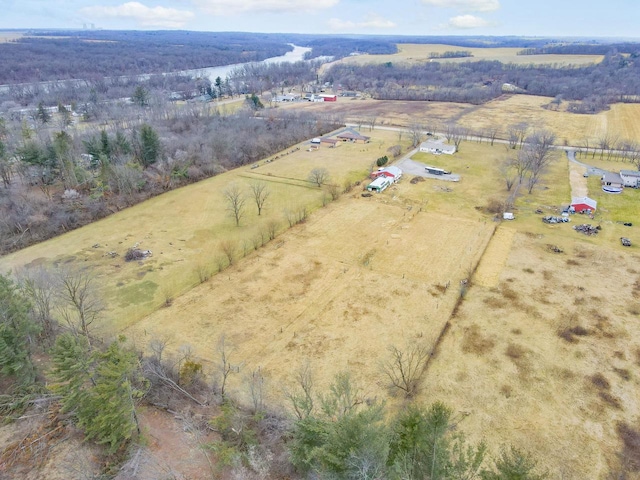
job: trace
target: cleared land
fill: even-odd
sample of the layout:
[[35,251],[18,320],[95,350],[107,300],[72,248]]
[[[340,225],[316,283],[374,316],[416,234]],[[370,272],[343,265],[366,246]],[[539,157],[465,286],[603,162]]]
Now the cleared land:
[[438,44],[398,44],[398,53],[385,55],[362,55],[346,57],[335,62],[360,65],[364,64],[394,62],[411,64],[428,62],[432,53],[441,54],[453,51],[467,51],[471,52],[472,57],[454,58],[437,58],[438,62],[459,62],[489,60],[495,60],[505,63],[524,65],[533,64],[537,65],[548,64],[557,66],[580,65],[598,63],[602,61],[604,57],[599,55],[516,55],[523,48],[475,48]]
[[[228,264],[221,250],[221,242],[228,239],[234,246],[234,259],[238,259],[261,244],[273,222],[277,234],[289,227],[285,217],[306,210],[307,214],[320,207],[328,193],[307,181],[308,173],[315,168],[325,168],[340,188],[346,180],[354,182],[365,178],[372,163],[397,141],[393,132],[382,132],[368,145],[344,144],[335,149],[324,148],[313,152],[306,151],[307,145],[301,144],[279,154],[278,159],[253,169],[247,166],[159,196],[90,225],[0,259],[0,268],[5,271],[24,266],[49,265],[91,267],[102,287],[107,307],[105,314],[110,326],[118,331],[199,283],[202,274],[209,276]],[[258,217],[256,206],[249,197],[246,201],[246,213],[238,228],[228,214],[223,192],[232,183],[236,183],[247,196],[250,182],[265,182],[270,193],[262,215]],[[136,245],[143,250],[150,250],[154,255],[141,263],[124,261],[125,252]],[[104,334],[114,330],[106,327]]]
[[619,140],[640,142],[640,104],[613,104],[610,109],[594,115],[580,115],[567,112],[564,105],[558,111],[547,108],[552,100],[547,97],[508,94],[479,106],[457,103],[360,99],[349,99],[340,97],[337,102],[299,102],[280,106],[279,108],[300,108],[342,115],[348,122],[361,123],[366,133],[366,120],[375,117],[379,126],[406,126],[417,122],[429,128],[437,129],[448,123],[456,123],[477,132],[488,131],[498,125],[498,137],[506,140],[508,126],[525,122],[530,129],[546,128],[554,132],[559,142],[577,146],[584,145],[586,139],[592,147],[601,139],[608,135]]
[[[274,161],[240,169],[161,196],[75,232],[0,259],[2,270],[26,264],[51,263],[91,266],[105,285],[112,331],[122,332],[141,349],[153,339],[167,339],[172,352],[188,346],[212,373],[215,369],[217,340],[222,333],[231,347],[230,359],[241,371],[231,377],[229,388],[240,397],[246,394],[245,375],[259,365],[267,376],[269,401],[282,404],[282,389],[288,387],[301,364],[310,363],[321,387],[337,372],[350,370],[369,396],[402,406],[402,399],[391,396],[378,362],[385,360],[386,346],[418,342],[432,346],[445,331],[425,374],[417,402],[446,401],[462,419],[461,429],[474,439],[486,438],[496,453],[500,445],[512,443],[531,451],[555,478],[605,478],[607,470],[614,467],[622,446],[615,429],[618,420],[636,426],[640,408],[636,401],[640,392],[640,262],[638,230],[640,190],[625,191],[622,195],[603,195],[595,178],[587,179],[588,194],[599,200],[599,212],[591,222],[603,225],[600,235],[588,238],[570,228],[584,218],[576,214],[569,224],[545,225],[535,210],[554,213],[571,198],[570,166],[561,151],[543,182],[530,195],[523,193],[516,199],[516,221],[500,224],[483,211],[489,200],[506,198],[498,166],[510,152],[502,146],[464,142],[455,156],[416,154],[412,159],[460,173],[459,184],[429,179],[412,184],[410,175],[381,194],[363,198],[358,188],[320,209],[324,192],[305,181],[310,169],[327,168],[336,181],[363,179],[374,160],[398,141],[397,132],[373,130],[371,144],[345,144],[308,153],[305,144]],[[236,239],[239,250],[272,218],[285,230],[282,211],[305,206],[316,211],[303,223],[298,224],[258,250],[249,242],[246,256],[200,285],[196,268],[203,264],[215,269],[222,239]],[[258,178],[268,182],[273,194],[263,219],[251,212],[238,229],[226,215],[221,191],[229,184]],[[103,256],[111,249],[122,252],[136,241],[155,254],[139,263]],[[633,237],[634,248],[621,247],[619,236]],[[471,281],[459,306],[463,278]],[[160,308],[168,293],[174,298],[171,307]],[[563,253],[553,253],[548,246],[557,246]],[[631,228],[616,222],[633,221]]]

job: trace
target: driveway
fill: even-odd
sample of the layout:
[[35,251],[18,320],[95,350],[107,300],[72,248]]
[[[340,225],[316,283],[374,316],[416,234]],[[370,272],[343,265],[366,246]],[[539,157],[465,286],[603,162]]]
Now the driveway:
[[454,173],[447,175],[435,175],[427,173],[425,169],[426,164],[412,160],[411,157],[415,151],[406,156],[398,162],[394,164],[400,168],[405,176],[411,175],[414,176],[420,176],[425,178],[429,178],[453,182],[460,182],[460,175]]

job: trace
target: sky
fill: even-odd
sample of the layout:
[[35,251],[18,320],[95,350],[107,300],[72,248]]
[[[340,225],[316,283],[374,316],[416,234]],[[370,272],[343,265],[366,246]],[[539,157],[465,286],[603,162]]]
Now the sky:
[[296,33],[335,33],[394,35],[504,35],[556,37],[617,38],[640,39],[640,0],[344,0],[36,0],[0,0],[0,29],[51,28],[77,29],[90,28],[128,30],[162,30],[173,29],[207,31],[230,31]]

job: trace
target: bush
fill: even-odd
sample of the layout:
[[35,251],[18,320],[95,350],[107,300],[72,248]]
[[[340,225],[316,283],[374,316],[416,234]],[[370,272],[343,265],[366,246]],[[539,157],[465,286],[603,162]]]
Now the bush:
[[388,158],[386,155],[377,159],[376,164],[379,167],[381,167],[388,163]]

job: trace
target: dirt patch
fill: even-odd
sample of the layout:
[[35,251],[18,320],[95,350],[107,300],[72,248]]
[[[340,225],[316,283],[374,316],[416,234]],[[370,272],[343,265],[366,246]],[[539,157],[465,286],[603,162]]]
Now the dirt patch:
[[570,173],[570,177],[571,193],[572,197],[584,197],[588,196],[588,191],[587,178],[583,175],[587,172],[587,168],[573,162],[569,162]]

